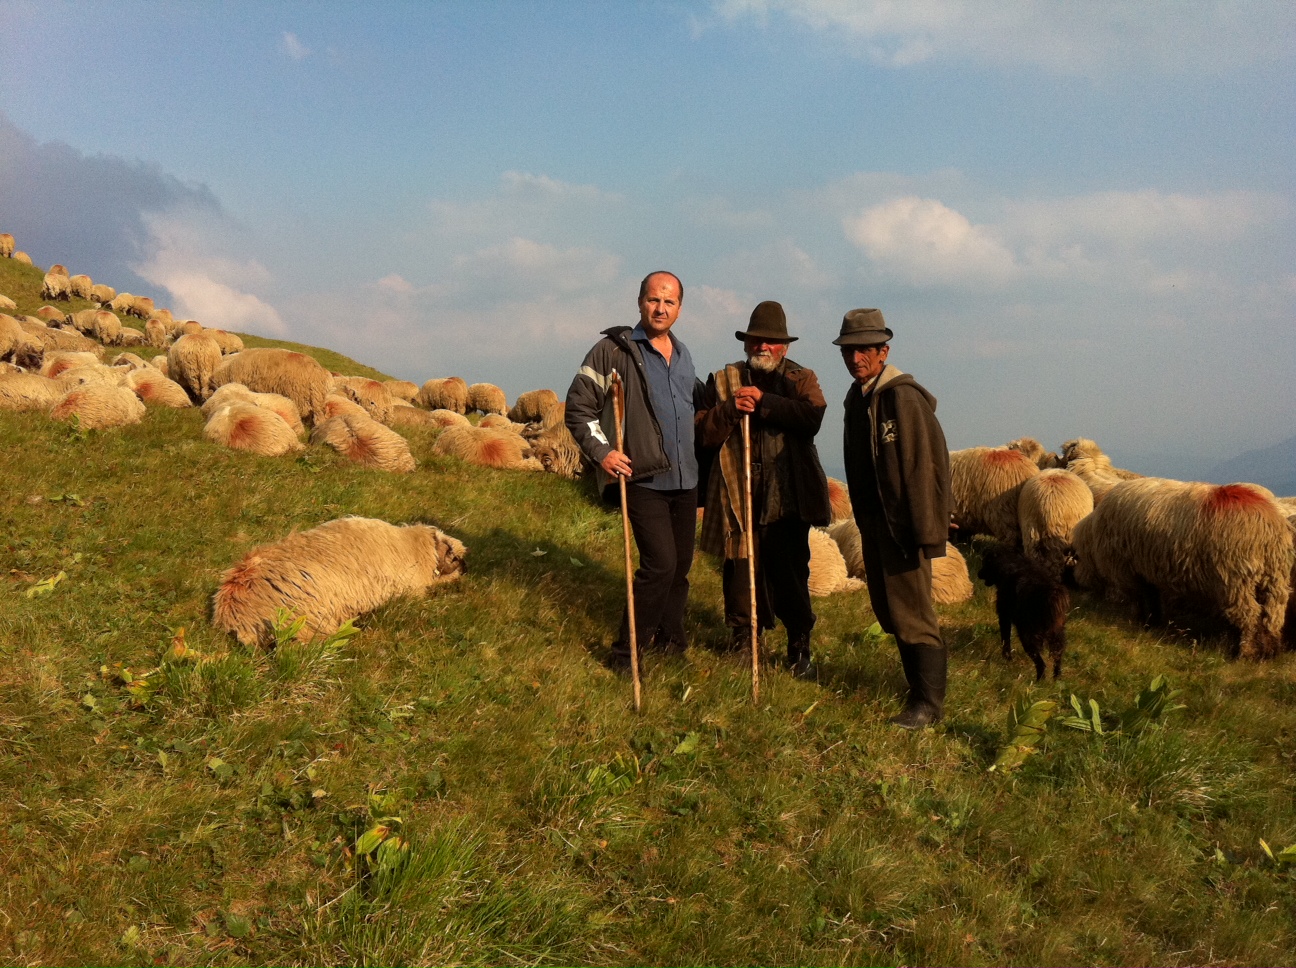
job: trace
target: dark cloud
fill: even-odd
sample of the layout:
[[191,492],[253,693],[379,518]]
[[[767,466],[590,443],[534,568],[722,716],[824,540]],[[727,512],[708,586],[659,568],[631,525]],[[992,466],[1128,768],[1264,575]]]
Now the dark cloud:
[[17,248],[27,252],[40,267],[58,262],[122,290],[153,295],[157,288],[139,277],[132,268],[147,260],[153,242],[146,222],[149,216],[185,209],[220,214],[220,203],[206,186],[185,184],[153,164],[106,155],[86,155],[61,142],[39,143],[0,113],[0,229],[15,236]]

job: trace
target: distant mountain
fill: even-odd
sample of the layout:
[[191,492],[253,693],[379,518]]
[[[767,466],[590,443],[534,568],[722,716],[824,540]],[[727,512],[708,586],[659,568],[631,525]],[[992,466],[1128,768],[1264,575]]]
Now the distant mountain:
[[1258,483],[1270,489],[1278,496],[1296,496],[1296,435],[1286,440],[1267,448],[1252,450],[1215,465],[1208,471],[1206,479],[1214,483],[1228,483],[1239,481]]

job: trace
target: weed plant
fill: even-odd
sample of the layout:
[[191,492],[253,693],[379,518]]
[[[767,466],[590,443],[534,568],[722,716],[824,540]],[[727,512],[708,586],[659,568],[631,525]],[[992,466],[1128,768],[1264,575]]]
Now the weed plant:
[[[798,681],[771,664],[754,708],[745,658],[725,653],[717,564],[700,556],[695,565],[686,656],[645,656],[644,714],[632,714],[629,685],[601,665],[623,603],[621,520],[580,485],[543,475],[489,471],[431,454],[432,433],[408,432],[420,469],[408,476],[361,470],[319,447],[295,458],[258,458],[205,443],[197,411],[151,410],[141,425],[80,432],[36,414],[0,413],[0,670],[0,961],[10,964],[1290,964],[1296,948],[1296,891],[1287,847],[1296,842],[1296,662],[1290,654],[1260,665],[1229,660],[1223,639],[1133,627],[1120,609],[1080,596],[1070,622],[1066,677],[1036,685],[1028,661],[1001,659],[992,599],[980,586],[972,602],[941,610],[952,657],[946,722],[916,735],[886,726],[904,691],[894,647],[877,632],[864,594],[816,600],[818,684]],[[421,599],[398,599],[329,641],[251,650],[211,628],[209,602],[223,572],[254,546],[345,514],[437,523],[469,545],[469,574]],[[991,773],[1015,704],[1046,700],[1060,709],[1018,767]],[[1174,709],[1126,730],[1138,696],[1160,674],[1178,691]],[[1072,694],[1097,704],[1103,733],[1066,727]]]

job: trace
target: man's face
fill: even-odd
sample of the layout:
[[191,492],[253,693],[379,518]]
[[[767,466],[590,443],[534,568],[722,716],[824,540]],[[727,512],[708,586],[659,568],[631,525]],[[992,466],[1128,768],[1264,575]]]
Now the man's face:
[[678,317],[681,306],[681,295],[679,285],[671,275],[662,273],[651,276],[647,281],[644,294],[638,301],[642,326],[650,338],[655,338],[668,332]]
[[788,347],[786,342],[766,340],[747,336],[744,340],[744,346],[748,362],[753,369],[763,372],[772,372],[786,356]]
[[864,383],[880,374],[885,365],[889,350],[889,344],[870,346],[855,346],[845,345],[840,347],[843,361],[848,371],[857,382]]

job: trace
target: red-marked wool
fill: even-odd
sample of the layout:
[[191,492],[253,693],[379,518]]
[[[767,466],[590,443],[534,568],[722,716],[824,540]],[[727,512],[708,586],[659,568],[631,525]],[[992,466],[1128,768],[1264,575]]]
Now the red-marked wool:
[[839,479],[829,477],[827,480],[831,518],[830,525],[853,518],[853,511],[847,484]]
[[508,412],[508,419],[514,422],[523,424],[537,422],[544,424],[548,422],[548,417],[561,402],[555,392],[550,389],[539,389],[522,393],[517,397],[513,406]]
[[383,383],[366,377],[350,376],[333,377],[332,384],[332,392],[344,396],[360,406],[374,419],[382,423],[387,423],[395,403],[390,391]]
[[46,351],[40,370],[42,375],[52,378],[57,378],[65,372],[76,367],[95,365],[100,362],[100,357],[96,353],[76,351]]
[[87,429],[106,429],[140,422],[145,413],[145,406],[136,394],[127,387],[96,383],[88,383],[66,393],[50,410],[51,419],[66,421],[76,419],[81,427]]
[[422,595],[434,586],[458,579],[466,570],[467,548],[458,540],[428,524],[398,526],[370,518],[341,518],[254,549],[225,574],[213,598],[213,624],[235,635],[244,645],[272,645],[274,620],[280,610],[306,620],[299,638],[307,641],[333,632],[345,622],[372,611],[399,596]]
[[1039,467],[1023,452],[1005,447],[974,447],[950,452],[952,519],[962,540],[983,532],[1012,545],[1020,544],[1017,506],[1022,485],[1031,478],[1039,474]]
[[468,390],[466,382],[458,377],[429,379],[421,387],[415,399],[416,405],[431,410],[443,409],[464,415],[468,410]]
[[[965,559],[953,543],[947,542],[945,556],[931,559],[932,571],[932,600],[938,604],[956,604],[970,599],[974,592]],[[828,533],[837,543],[843,555],[850,576],[862,580],[866,579],[861,535],[855,520],[851,516],[829,526]]]
[[248,402],[235,400],[216,409],[208,418],[203,431],[205,439],[223,446],[263,456],[275,457],[304,450],[304,446],[290,426],[277,413]]
[[241,383],[256,392],[278,393],[292,400],[297,406],[302,418],[318,422],[323,419],[325,401],[330,391],[332,378],[329,371],[312,358],[304,354],[280,348],[252,348],[224,357],[213,380],[216,386],[234,382]]
[[208,417],[220,407],[237,401],[254,404],[277,414],[286,422],[296,435],[304,433],[305,429],[296,405],[286,397],[279,394],[267,393],[256,393],[239,383],[230,383],[217,388],[202,406],[203,416]]
[[433,446],[433,453],[457,457],[470,463],[492,468],[537,471],[543,470],[539,461],[532,454],[529,443],[519,435],[507,429],[466,426],[458,426],[445,428]]
[[311,444],[326,444],[348,459],[362,466],[379,470],[402,473],[412,472],[418,466],[410,451],[408,441],[402,436],[361,411],[357,414],[346,414],[330,418],[317,425],[311,435]]
[[1055,576],[1060,576],[1066,561],[1073,552],[1072,533],[1076,524],[1094,509],[1094,497],[1092,491],[1080,477],[1064,469],[1049,467],[1024,483],[1019,496],[1018,514],[1024,554]]
[[1164,606],[1187,605],[1224,618],[1238,633],[1240,655],[1261,660],[1278,652],[1296,556],[1290,524],[1268,489],[1252,484],[1217,485],[1145,478],[1115,484],[1090,515],[1078,522],[1072,535],[1078,561],[1074,576],[1083,587],[1108,590],[1139,603],[1144,618],[1159,620]]
[[157,406],[175,408],[186,408],[194,405],[183,387],[147,364],[143,364],[126,372],[126,385],[148,406]]

